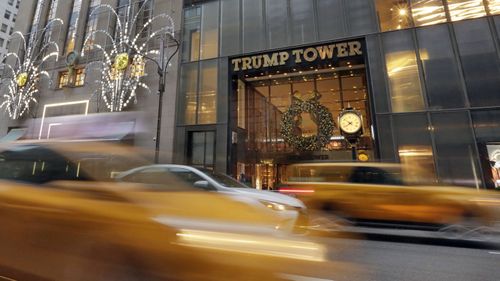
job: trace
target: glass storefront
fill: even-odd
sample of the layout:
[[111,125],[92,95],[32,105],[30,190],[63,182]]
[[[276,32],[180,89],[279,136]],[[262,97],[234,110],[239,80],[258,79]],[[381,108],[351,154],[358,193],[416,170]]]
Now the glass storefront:
[[[293,0],[213,0],[209,1],[186,1],[184,13],[184,48],[181,65],[177,141],[184,149],[177,162],[190,163],[193,132],[213,131],[215,154],[212,163],[204,165],[229,174],[259,188],[273,188],[284,166],[290,163],[304,161],[350,161],[354,159],[351,147],[339,130],[338,117],[346,108],[354,108],[362,117],[363,129],[356,146],[354,157],[361,152],[370,161],[383,161],[409,163],[426,171],[430,181],[446,184],[494,188],[500,164],[494,152],[500,142],[496,129],[500,107],[500,96],[496,93],[500,86],[500,0],[311,0],[309,4]],[[328,139],[322,138],[324,125],[318,125],[318,113],[330,114],[334,124],[328,134]],[[319,113],[303,110],[290,116],[290,109],[310,101]],[[349,40],[362,42],[362,54],[349,51]],[[290,134],[299,139],[317,140],[317,144],[290,143]],[[204,42],[205,34],[218,34],[219,42]],[[203,18],[219,19],[217,25]]]

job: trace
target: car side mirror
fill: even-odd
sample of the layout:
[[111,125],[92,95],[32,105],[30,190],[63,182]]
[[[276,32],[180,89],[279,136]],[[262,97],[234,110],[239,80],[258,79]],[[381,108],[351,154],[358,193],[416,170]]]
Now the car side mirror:
[[201,181],[197,181],[194,183],[194,187],[197,188],[207,190],[212,190],[212,189],[209,182],[205,180],[199,180]]

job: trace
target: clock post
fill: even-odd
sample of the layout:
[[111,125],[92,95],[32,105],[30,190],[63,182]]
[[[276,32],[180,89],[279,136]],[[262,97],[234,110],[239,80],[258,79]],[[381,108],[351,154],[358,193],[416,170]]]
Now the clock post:
[[352,154],[352,159],[357,161],[357,144],[360,138],[363,133],[363,121],[361,112],[350,107],[343,110],[340,114],[338,120],[339,127],[341,133],[351,146]]

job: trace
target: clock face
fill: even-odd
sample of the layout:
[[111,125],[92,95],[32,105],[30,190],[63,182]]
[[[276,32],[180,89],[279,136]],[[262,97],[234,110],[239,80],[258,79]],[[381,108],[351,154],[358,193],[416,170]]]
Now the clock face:
[[22,73],[20,73],[17,77],[16,81],[19,87],[24,87],[26,85],[28,78],[28,73],[24,72]]
[[362,127],[362,122],[361,118],[358,114],[350,112],[343,114],[340,118],[339,123],[340,129],[344,132],[350,134],[354,134],[360,131]]
[[118,54],[115,59],[115,68],[121,71],[126,69],[128,67],[129,61],[129,57],[127,53],[120,53],[122,54]]

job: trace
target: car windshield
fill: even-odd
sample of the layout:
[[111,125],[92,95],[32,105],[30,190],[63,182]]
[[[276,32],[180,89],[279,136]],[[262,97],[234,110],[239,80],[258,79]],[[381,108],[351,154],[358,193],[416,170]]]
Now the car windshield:
[[198,169],[202,172],[220,184],[225,187],[234,188],[249,188],[249,187],[239,182],[235,179],[227,175],[223,174],[217,173],[208,169],[201,168],[203,169]]

